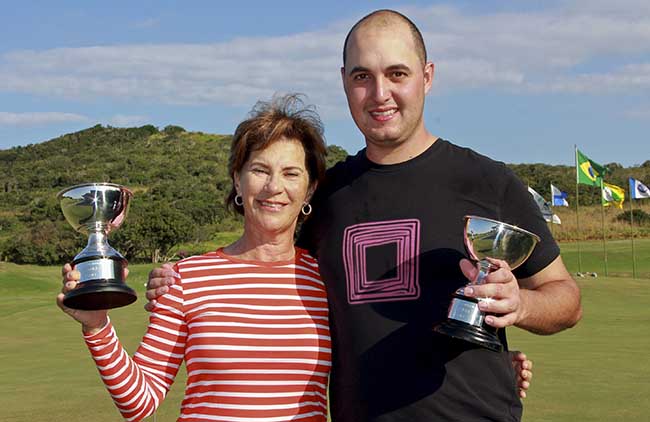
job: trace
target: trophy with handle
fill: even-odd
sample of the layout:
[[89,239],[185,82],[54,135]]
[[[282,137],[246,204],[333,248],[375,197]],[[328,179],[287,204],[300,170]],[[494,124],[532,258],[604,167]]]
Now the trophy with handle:
[[[469,215],[465,216],[464,237],[465,246],[471,259],[479,263],[479,272],[476,280],[467,285],[479,285],[484,283],[484,279],[494,268],[487,258],[499,259],[507,262],[512,270],[518,267],[529,257],[540,238],[535,234],[515,226],[491,219]],[[481,298],[475,298],[464,296],[464,286],[455,292],[449,308],[447,320],[436,326],[434,330],[439,333],[476,344],[482,347],[498,352],[503,351],[503,346],[497,335],[497,328],[488,325],[484,322],[486,314],[479,309],[479,302],[493,300],[489,297]]]
[[108,244],[107,237],[110,232],[118,228],[125,219],[132,194],[126,187],[109,183],[88,183],[70,187],[61,191],[57,195],[63,214],[70,225],[77,231],[88,235],[88,244],[72,261],[72,268],[80,272],[80,278],[78,286],[66,294],[63,301],[64,306],[76,309],[87,310],[109,309],[128,305],[137,299],[135,291],[125,284],[124,271],[128,264],[127,260],[117,251]]

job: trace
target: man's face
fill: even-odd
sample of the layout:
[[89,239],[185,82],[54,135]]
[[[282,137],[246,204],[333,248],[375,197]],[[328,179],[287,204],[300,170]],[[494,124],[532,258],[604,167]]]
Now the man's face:
[[368,147],[393,148],[418,136],[426,134],[422,118],[425,94],[429,91],[433,77],[433,63],[423,64],[416,52],[414,40],[405,24],[396,23],[389,26],[374,26],[370,25],[356,29],[350,37],[347,50],[346,65],[341,69],[344,87],[352,116],[357,126],[365,136]]

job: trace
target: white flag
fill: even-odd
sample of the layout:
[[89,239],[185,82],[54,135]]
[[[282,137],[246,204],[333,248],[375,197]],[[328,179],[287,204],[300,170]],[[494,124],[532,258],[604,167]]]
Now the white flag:
[[552,205],[555,206],[569,206],[569,204],[567,200],[568,196],[567,192],[563,192],[558,188],[551,184],[552,201]]
[[532,195],[534,200],[538,206],[546,222],[551,222],[557,224],[561,224],[560,218],[557,215],[553,214],[549,201],[548,203],[543,197],[533,189],[530,187],[528,187],[528,191]]
[[650,198],[650,189],[640,181],[633,178],[629,178],[629,181],[631,198],[634,199]]

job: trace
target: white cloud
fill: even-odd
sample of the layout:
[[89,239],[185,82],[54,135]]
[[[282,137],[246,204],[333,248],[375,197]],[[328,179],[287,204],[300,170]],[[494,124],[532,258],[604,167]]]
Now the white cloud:
[[110,126],[123,127],[131,127],[144,124],[150,119],[146,116],[140,115],[125,115],[120,114],[113,116],[109,121]]
[[269,96],[276,91],[317,91],[322,85],[334,87],[338,90],[338,63],[333,54],[322,54],[323,49],[335,50],[336,41],[317,34],[303,34],[299,36],[265,39],[238,39],[227,43],[204,45],[193,44],[108,46],[79,48],[64,48],[41,51],[23,51],[8,53],[0,64],[0,90],[78,99],[94,98],[103,96],[124,99],[146,99],[171,104],[183,104],[222,103],[240,105],[248,105],[256,99]]
[[636,93],[646,91],[650,91],[650,63],[643,63],[639,64],[632,64],[618,68],[608,73],[603,73],[581,74],[571,78],[566,77],[557,79],[548,83],[530,86],[531,90],[545,92],[604,94]]
[[[585,86],[596,70],[608,63],[620,63],[624,70],[608,69],[598,75],[616,79],[634,69],[645,71],[644,62],[650,62],[650,14],[609,14],[607,8],[590,9],[585,2],[584,7],[575,10],[559,9],[525,13],[500,13],[476,15],[461,14],[459,10],[448,7],[432,7],[415,16],[423,32],[430,58],[440,63],[437,69],[441,89],[453,89],[470,87],[499,86],[509,90],[528,92],[532,90],[541,92],[551,86],[556,92],[566,88],[568,92],[574,92],[577,84],[594,93],[612,93],[615,85],[626,91],[629,86],[623,81],[603,85]],[[625,9],[625,4],[616,6]]]
[[[336,22],[322,30],[279,37],[251,37],[210,44],[120,45],[54,49],[39,51],[13,51],[0,58],[0,91],[86,100],[108,97],[125,101],[140,100],[172,104],[198,104],[215,103],[248,107],[260,98],[268,98],[275,92],[304,92],[327,113],[347,115],[338,70],[341,63],[341,45],[351,22]],[[649,91],[650,35],[650,2],[638,0],[616,2],[573,0],[556,3],[556,7],[527,12],[507,12],[474,14],[452,6],[414,7],[404,11],[420,26],[426,40],[430,58],[436,63],[436,91],[490,87],[511,92],[537,93],[556,92],[587,92],[607,95],[630,92]]]
[[4,112],[0,112],[0,126],[30,126],[54,124],[74,122],[83,122],[88,120],[88,118],[79,114],[56,112],[26,112],[20,113]]

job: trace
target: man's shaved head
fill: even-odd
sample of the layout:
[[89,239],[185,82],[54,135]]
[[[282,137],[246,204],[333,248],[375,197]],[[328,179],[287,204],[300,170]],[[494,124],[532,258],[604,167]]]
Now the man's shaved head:
[[417,27],[411,20],[401,13],[387,9],[381,9],[373,12],[360,19],[351,29],[348,33],[344,42],[343,57],[343,64],[345,67],[346,61],[347,49],[349,40],[351,36],[356,30],[370,26],[380,28],[388,28],[400,24],[406,24],[411,33],[416,50],[416,53],[420,59],[423,65],[427,62],[427,54],[422,35]]

